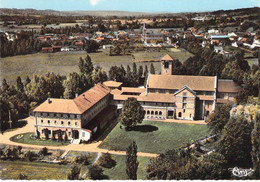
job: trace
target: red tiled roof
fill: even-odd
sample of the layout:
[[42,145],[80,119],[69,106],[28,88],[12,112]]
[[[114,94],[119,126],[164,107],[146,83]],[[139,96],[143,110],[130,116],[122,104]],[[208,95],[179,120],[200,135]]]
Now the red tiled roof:
[[199,90],[202,91],[214,91],[215,81],[215,77],[213,76],[199,76],[179,75],[160,75],[150,74],[149,81],[149,88],[162,89],[169,89],[178,90],[184,87],[185,85],[195,91]]
[[218,82],[218,87],[217,91],[220,92],[235,93],[240,92],[242,89],[239,85],[232,80],[225,80],[219,79]]

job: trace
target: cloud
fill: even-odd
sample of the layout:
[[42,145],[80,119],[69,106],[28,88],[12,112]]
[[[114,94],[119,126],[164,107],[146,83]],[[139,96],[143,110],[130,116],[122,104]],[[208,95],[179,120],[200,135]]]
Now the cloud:
[[97,5],[100,1],[103,1],[101,0],[90,0],[91,5],[93,6]]

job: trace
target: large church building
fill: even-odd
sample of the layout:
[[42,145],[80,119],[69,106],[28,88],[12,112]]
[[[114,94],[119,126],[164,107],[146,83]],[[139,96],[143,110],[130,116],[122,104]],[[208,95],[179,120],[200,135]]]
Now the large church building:
[[204,120],[214,111],[217,104],[221,104],[233,102],[235,96],[240,92],[241,87],[232,80],[217,79],[217,76],[200,76],[178,75],[172,75],[172,66],[175,59],[168,54],[161,59],[161,75],[149,74],[145,86],[140,88],[134,87],[122,87],[122,83],[113,81],[108,81],[103,83],[99,83],[89,90],[73,99],[54,99],[50,98],[40,105],[34,110],[35,124],[35,133],[40,135],[41,137],[46,136],[46,128],[50,137],[56,136],[60,131],[64,138],[66,134],[69,139],[77,141],[83,140],[87,141],[92,138],[95,134],[105,129],[109,122],[116,114],[121,112],[124,101],[131,97],[135,97],[144,109],[146,120],[163,120],[170,119],[193,120]]

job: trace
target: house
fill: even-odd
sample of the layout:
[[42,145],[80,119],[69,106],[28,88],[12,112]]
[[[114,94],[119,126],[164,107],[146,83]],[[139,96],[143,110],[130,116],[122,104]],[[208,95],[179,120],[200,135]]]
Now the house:
[[[115,113],[115,109],[113,107],[109,107],[109,99],[110,89],[106,86],[100,83],[84,93],[73,99],[56,99],[50,98],[41,104],[34,110],[35,124],[35,129],[36,135],[39,131],[40,137],[46,136],[45,135],[46,128],[50,138],[54,135],[56,135],[56,139],[59,131],[62,132],[62,136],[65,137],[66,134],[70,140],[71,139],[76,141],[81,140],[87,141],[96,133],[102,130],[106,125],[109,120],[113,117]],[[100,115],[106,116],[100,119]]]

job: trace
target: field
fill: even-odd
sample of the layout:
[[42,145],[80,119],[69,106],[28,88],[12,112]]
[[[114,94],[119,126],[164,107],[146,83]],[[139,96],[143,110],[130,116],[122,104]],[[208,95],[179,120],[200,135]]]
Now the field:
[[[81,57],[85,58],[87,54],[85,51],[79,51],[75,52],[69,52],[47,53],[41,53],[10,57],[1,58],[0,63],[0,79],[1,81],[4,77],[8,83],[15,83],[17,77],[20,75],[23,80],[27,75],[31,78],[33,74],[39,74],[44,75],[48,72],[53,72],[57,74],[66,75],[75,71],[78,71],[78,66],[79,58]],[[108,50],[96,53],[90,53],[91,58],[94,65],[98,65],[102,67],[106,71],[108,72],[111,66],[118,65],[118,66],[122,65],[126,67],[129,63],[131,66],[133,62],[130,55],[124,56],[125,55],[119,56],[109,56]],[[153,63],[157,72],[159,71],[160,67],[160,63]],[[147,64],[149,69],[150,63],[139,63],[136,65],[143,65]]]
[[181,62],[183,62],[188,59],[188,58],[193,56],[193,54],[192,54],[187,51],[179,49],[177,49],[179,51],[176,51],[176,49],[169,49],[171,51],[166,50],[156,51],[158,52],[152,51],[144,51],[136,53],[133,54],[137,62],[140,61],[147,61],[151,60],[155,61],[159,60],[164,56],[167,54],[168,54],[179,60]]
[[209,133],[206,125],[192,125],[182,124],[168,123],[152,121],[143,121],[142,125],[135,127],[133,131],[125,131],[125,129],[120,129],[120,123],[116,126],[103,142],[98,147],[113,150],[126,150],[130,142],[136,141],[138,147],[138,151],[140,152],[159,153],[163,153],[171,149],[175,149],[183,146],[194,141],[202,138],[208,135]]
[[[15,161],[0,161],[0,179],[4,180],[7,179],[16,179],[20,173],[24,174],[28,176],[29,180],[66,180],[67,174],[71,168],[71,164],[65,165],[51,164],[35,162]],[[125,170],[125,164],[126,156],[113,155],[112,158],[116,161],[116,165],[111,168],[103,168],[105,177],[109,179],[116,180],[126,180],[127,178]],[[146,173],[146,166],[149,164],[150,158],[142,157],[138,157],[139,164],[138,171],[137,176],[138,174],[138,179],[145,179]],[[87,166],[83,166],[81,170],[81,174],[84,174],[87,170]],[[90,160],[91,164],[94,160],[92,157]]]
[[52,146],[58,146],[67,145],[70,143],[68,142],[64,142],[54,141],[50,139],[48,140],[44,140],[31,138],[31,135],[34,135],[34,133],[25,133],[20,135],[24,135],[23,136],[22,138],[17,138],[18,135],[16,135],[10,138],[10,140],[15,142],[29,144],[35,145]]

